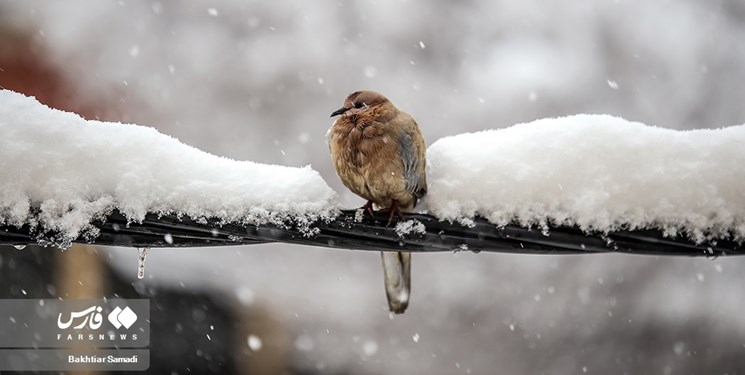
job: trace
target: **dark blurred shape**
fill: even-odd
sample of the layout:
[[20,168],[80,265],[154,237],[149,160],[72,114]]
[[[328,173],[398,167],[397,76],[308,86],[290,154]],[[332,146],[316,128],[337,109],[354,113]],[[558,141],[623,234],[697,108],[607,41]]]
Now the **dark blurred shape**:
[[80,78],[65,75],[64,70],[57,65],[36,31],[16,27],[14,23],[6,19],[7,13],[3,12],[0,4],[0,42],[0,88],[7,89],[35,97],[44,104],[53,108],[76,113],[87,119],[95,119],[107,121],[127,121],[126,111],[127,93],[118,88],[110,87],[106,90],[106,94],[81,91],[81,86],[75,82]]
[[109,297],[134,298],[150,298],[151,338],[150,348],[151,356],[151,364],[147,373],[154,374],[186,373],[199,374],[203,373],[240,374],[231,352],[236,322],[236,313],[209,292],[199,292],[185,289],[181,290],[147,286],[139,281],[132,283],[108,270],[112,287]]
[[54,264],[55,252],[36,246],[28,246],[20,252],[9,246],[0,246],[0,286],[0,299],[47,298],[56,298],[58,294],[54,277],[55,262]]

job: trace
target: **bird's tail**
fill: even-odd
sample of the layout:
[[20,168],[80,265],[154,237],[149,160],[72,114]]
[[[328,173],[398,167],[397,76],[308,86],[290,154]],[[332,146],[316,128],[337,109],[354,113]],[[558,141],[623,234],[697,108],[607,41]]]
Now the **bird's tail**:
[[407,252],[381,252],[383,265],[385,289],[388,303],[390,311],[399,314],[403,313],[406,309],[408,305],[410,293],[410,276],[411,254]]

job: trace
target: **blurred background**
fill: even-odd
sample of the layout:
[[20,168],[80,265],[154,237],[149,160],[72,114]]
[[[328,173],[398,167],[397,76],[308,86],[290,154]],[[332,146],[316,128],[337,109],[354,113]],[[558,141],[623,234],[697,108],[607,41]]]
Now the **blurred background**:
[[[358,1],[66,1],[0,1],[0,86],[33,96],[50,106],[80,113],[85,118],[146,124],[205,151],[234,159],[294,166],[312,165],[340,195],[344,207],[358,207],[364,202],[342,187],[331,166],[324,135],[331,123],[330,115],[351,91],[369,88],[383,93],[418,120],[428,144],[447,135],[507,126],[540,118],[583,113],[604,113],[672,129],[712,128],[745,123],[742,89],[745,78],[745,0],[623,1]],[[4,298],[143,296],[152,300],[152,373],[325,374],[745,374],[745,278],[743,258],[696,259],[622,255],[546,256],[457,253],[417,255],[413,261],[413,296],[405,316],[390,316],[386,308],[379,253],[272,244],[247,247],[150,250],[145,280],[137,280],[136,249],[76,246],[63,253],[49,249],[0,247],[0,295]]]

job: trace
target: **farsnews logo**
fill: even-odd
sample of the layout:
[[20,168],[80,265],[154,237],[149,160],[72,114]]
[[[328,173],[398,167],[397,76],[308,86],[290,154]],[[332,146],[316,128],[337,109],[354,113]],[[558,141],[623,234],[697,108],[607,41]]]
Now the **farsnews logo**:
[[[98,329],[102,323],[102,314],[101,316],[102,307],[98,306],[92,306],[84,310],[70,313],[70,318],[64,322],[62,319],[63,315],[61,312],[58,316],[57,325],[59,329],[66,329],[73,325],[75,322],[79,321],[81,322],[73,327],[75,329],[80,329],[88,325],[90,329]],[[82,321],[79,320],[83,317]]]
[[[0,301],[0,349],[41,348],[73,348],[82,343],[81,347],[110,348],[142,348],[148,345],[150,337],[150,302],[146,299],[100,298],[102,299],[8,299]],[[4,372],[0,362],[0,374]]]
[[[136,324],[139,318],[134,309],[139,310],[147,322],[147,312],[140,305],[128,306],[123,304],[124,308],[118,306],[119,303],[105,302],[101,303],[93,302],[90,307],[78,309],[80,304],[71,313],[64,312],[58,314],[57,327],[64,331],[56,334],[57,342],[75,342],[108,343],[134,343],[140,340],[140,335],[143,331],[141,324]],[[109,324],[104,323],[106,318]]]
[[[80,311],[76,311],[69,314],[69,318],[63,320],[63,313],[59,313],[57,321],[58,328],[63,329],[67,329],[71,327],[74,329],[81,329],[87,327],[93,330],[100,328],[103,322],[102,307],[95,305]],[[123,309],[117,305],[108,316],[109,322],[117,329],[123,328],[128,329],[137,321],[138,317],[136,313],[131,308],[127,306]]]
[[0,299],[0,375],[10,371],[56,372],[80,371],[91,372],[96,371],[117,372],[146,370],[149,365],[150,319],[150,301],[146,299],[103,298],[97,299],[30,299]]
[[137,315],[127,305],[123,310],[118,306],[108,315],[108,319],[111,324],[118,329],[123,326],[128,330],[137,320]]

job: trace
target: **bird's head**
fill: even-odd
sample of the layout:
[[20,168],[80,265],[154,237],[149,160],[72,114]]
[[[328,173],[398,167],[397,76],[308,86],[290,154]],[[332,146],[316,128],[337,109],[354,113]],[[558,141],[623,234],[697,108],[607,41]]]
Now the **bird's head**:
[[354,119],[359,118],[372,118],[380,120],[395,114],[396,109],[390,101],[386,97],[379,93],[372,91],[358,91],[351,94],[346,98],[342,107],[331,114],[331,117],[340,115]]

